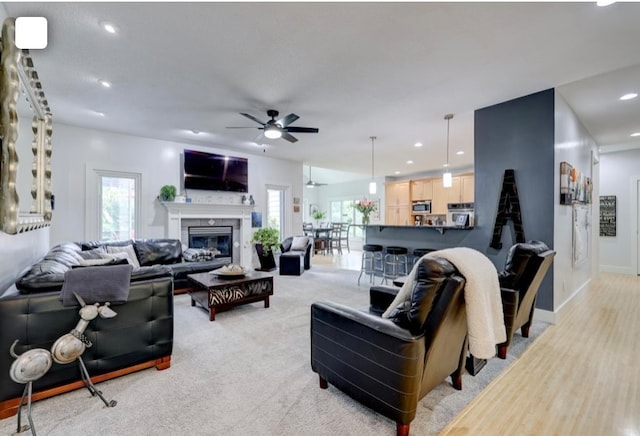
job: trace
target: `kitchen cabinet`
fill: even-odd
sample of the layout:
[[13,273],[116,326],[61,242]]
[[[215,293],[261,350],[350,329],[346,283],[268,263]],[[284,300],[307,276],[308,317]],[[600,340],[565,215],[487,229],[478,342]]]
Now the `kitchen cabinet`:
[[411,180],[411,202],[421,201],[432,200],[433,194],[433,179],[420,179],[416,180]]
[[409,223],[410,211],[410,181],[406,181],[385,183],[385,224],[392,225],[405,225]]
[[442,184],[442,179],[434,179],[433,184],[433,198],[431,201],[431,213],[435,215],[443,215],[447,213],[447,203],[460,203],[460,188],[461,186],[460,177],[456,176],[452,178],[453,185],[449,188],[445,188]]
[[386,206],[385,221],[385,225],[398,225],[402,226],[409,225],[413,225],[413,222],[410,217],[410,205],[404,205],[402,206]]
[[385,188],[385,206],[398,206],[403,205],[408,206],[410,203],[410,181],[402,181],[400,182],[392,182],[386,183]]
[[474,174],[469,174],[460,176],[461,182],[461,203],[467,203],[474,202],[475,191],[475,181]]

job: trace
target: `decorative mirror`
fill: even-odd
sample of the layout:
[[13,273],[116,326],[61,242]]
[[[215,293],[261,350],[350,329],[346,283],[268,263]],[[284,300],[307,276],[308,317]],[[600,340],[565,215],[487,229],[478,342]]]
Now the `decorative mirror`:
[[51,151],[52,119],[50,110],[28,50],[18,49],[15,45],[15,18],[8,18],[3,22],[2,30],[0,72],[0,137],[2,153],[0,163],[0,229],[9,235],[36,229],[50,225],[52,212],[51,201]]

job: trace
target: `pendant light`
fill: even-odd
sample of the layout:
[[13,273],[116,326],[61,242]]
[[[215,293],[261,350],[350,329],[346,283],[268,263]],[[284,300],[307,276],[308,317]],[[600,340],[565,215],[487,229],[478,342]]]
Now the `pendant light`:
[[376,138],[377,140],[376,136],[372,136],[370,137],[372,145],[371,150],[371,181],[369,184],[369,194],[376,194],[377,190],[376,182],[374,180],[374,142]]
[[446,170],[443,174],[443,188],[452,188],[452,174],[449,170],[449,124],[454,115],[452,114],[448,114],[443,117],[447,122],[447,130],[446,153],[446,162],[445,166]]

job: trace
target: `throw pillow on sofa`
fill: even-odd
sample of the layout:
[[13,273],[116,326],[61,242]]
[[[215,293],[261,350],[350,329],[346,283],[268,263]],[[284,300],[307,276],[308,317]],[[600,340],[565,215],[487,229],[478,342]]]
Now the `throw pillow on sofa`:
[[103,259],[103,254],[107,253],[103,247],[99,247],[94,249],[81,251],[80,250],[79,255],[85,260],[90,260]]
[[106,246],[107,254],[126,253],[129,263],[136,268],[140,268],[140,264],[138,260],[132,245],[128,245],[124,246]]

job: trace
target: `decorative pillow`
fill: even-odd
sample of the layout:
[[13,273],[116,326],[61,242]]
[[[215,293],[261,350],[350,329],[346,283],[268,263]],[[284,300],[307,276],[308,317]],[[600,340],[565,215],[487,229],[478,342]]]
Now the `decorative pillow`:
[[295,236],[292,241],[291,248],[291,250],[296,251],[304,251],[306,248],[308,244],[308,237],[304,236],[300,237],[301,236]]
[[90,260],[103,259],[102,254],[103,254],[107,253],[103,247],[99,247],[94,249],[81,251],[79,253],[83,260]]
[[[91,266],[95,266],[110,265],[115,264],[120,260],[110,256],[109,257],[105,257],[97,259],[84,259],[79,262],[78,266],[84,266],[82,267]],[[123,259],[127,263],[128,263],[127,259]]]
[[124,246],[106,246],[107,254],[125,253],[128,258],[128,262],[136,268],[140,268],[140,264],[135,253],[134,249],[132,245],[128,245]]

